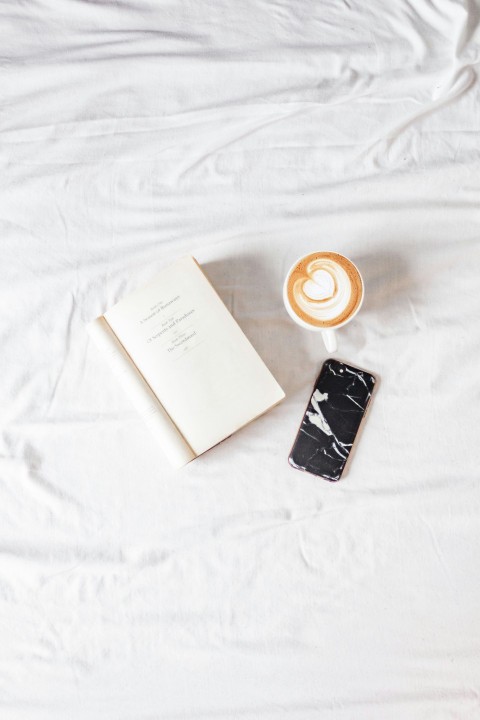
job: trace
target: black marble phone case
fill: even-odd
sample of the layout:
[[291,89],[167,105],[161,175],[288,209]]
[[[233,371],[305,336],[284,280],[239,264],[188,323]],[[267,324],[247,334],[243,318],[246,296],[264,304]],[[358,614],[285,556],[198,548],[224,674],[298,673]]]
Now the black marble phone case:
[[289,463],[296,468],[322,477],[331,481],[338,481],[342,474],[359,427],[371,397],[375,383],[375,378],[367,372],[333,359],[327,359],[324,364],[315,386],[289,457]]

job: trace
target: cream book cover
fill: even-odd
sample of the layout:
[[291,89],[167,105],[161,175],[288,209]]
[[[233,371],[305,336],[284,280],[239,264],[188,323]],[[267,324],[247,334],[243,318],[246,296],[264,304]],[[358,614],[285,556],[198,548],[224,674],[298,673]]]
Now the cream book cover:
[[157,439],[166,456],[174,467],[181,467],[209,449],[281,401],[285,394],[240,328],[193,257],[184,257],[162,271],[150,283],[126,297],[88,325],[89,333],[104,356],[110,368]]

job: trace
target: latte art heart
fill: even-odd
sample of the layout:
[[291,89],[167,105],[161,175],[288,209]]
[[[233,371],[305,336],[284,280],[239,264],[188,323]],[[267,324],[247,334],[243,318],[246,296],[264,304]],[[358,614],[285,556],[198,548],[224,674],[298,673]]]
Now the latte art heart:
[[353,263],[343,256],[332,252],[314,253],[305,257],[296,265],[290,274],[287,285],[288,300],[293,311],[305,322],[318,327],[334,327],[343,323],[355,313],[361,302],[363,294],[363,286],[360,274]]
[[334,277],[324,269],[315,271],[312,275],[312,277],[305,281],[302,288],[305,295],[312,300],[325,300],[333,296],[336,290]]

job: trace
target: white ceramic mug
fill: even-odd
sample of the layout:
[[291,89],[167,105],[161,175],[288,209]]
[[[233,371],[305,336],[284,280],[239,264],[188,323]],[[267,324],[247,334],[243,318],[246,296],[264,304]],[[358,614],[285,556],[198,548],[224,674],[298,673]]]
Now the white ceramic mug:
[[[286,309],[291,318],[300,326],[311,331],[320,332],[328,352],[335,352],[337,348],[337,341],[335,331],[348,323],[356,316],[363,302],[364,294],[364,283],[360,272],[353,262],[341,254],[331,251],[317,251],[300,257],[293,263],[286,276],[283,288],[283,298]],[[295,270],[300,276],[297,282],[303,287],[309,283],[311,287],[311,295],[304,294],[308,301],[318,308],[318,317],[307,321],[307,312],[303,312],[304,320],[298,313],[303,311],[297,305],[297,312],[292,306],[289,296],[289,281]],[[327,320],[323,319],[321,314],[329,305],[332,313],[336,310],[331,306],[337,304],[337,315]],[[309,267],[322,262],[326,263],[325,268],[309,274]],[[339,284],[334,276],[337,271],[336,266],[340,267]],[[348,305],[355,294],[354,305],[348,313]],[[335,295],[340,295],[340,291],[343,297],[336,299]],[[354,291],[352,286],[351,276],[354,280]],[[349,287],[345,278],[348,278]],[[339,321],[335,322],[337,316]]]

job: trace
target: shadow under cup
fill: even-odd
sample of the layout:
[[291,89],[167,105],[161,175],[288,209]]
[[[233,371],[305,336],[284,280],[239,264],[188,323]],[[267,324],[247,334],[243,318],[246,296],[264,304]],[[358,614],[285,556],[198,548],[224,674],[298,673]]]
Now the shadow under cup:
[[303,328],[321,333],[328,352],[334,352],[338,349],[334,330],[344,326],[353,319],[361,307],[364,296],[364,284],[361,274],[353,262],[341,254],[333,252],[317,252],[300,257],[291,267],[286,276],[283,289],[283,298],[286,309],[291,318]]

